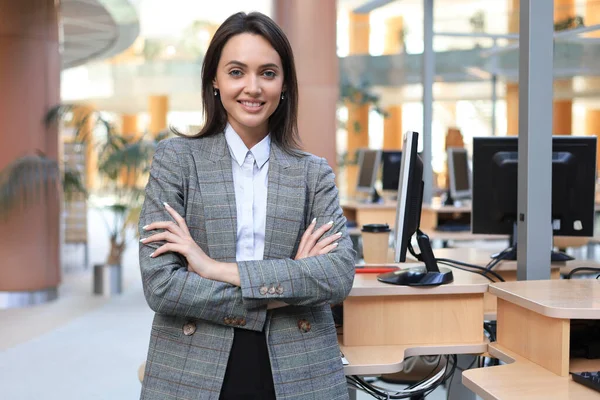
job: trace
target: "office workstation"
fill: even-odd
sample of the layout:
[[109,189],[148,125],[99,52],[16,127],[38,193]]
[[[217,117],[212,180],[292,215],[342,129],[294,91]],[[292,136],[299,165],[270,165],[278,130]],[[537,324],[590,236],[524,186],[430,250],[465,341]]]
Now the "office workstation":
[[[599,303],[594,298],[594,289],[600,281],[560,279],[561,268],[597,268],[595,263],[583,263],[547,245],[551,261],[548,281],[517,282],[517,212],[517,138],[478,138],[474,139],[472,204],[470,226],[473,232],[503,235],[503,249],[495,254],[484,248],[451,248],[433,249],[428,231],[423,225],[423,161],[415,150],[419,135],[415,132],[406,132],[396,198],[383,204],[392,214],[392,242],[387,230],[362,230],[361,235],[379,231],[384,243],[393,242],[383,262],[368,263],[373,254],[365,253],[365,260],[359,264],[353,289],[343,305],[343,323],[339,333],[340,348],[347,362],[345,371],[355,386],[368,385],[363,376],[390,374],[402,371],[405,358],[426,355],[444,355],[447,365],[438,376],[438,383],[456,373],[457,356],[462,355],[485,355],[511,366],[511,373],[517,374],[524,369],[552,381],[551,373],[536,364],[538,355],[520,354],[517,350],[536,346],[524,321],[533,318],[528,314],[521,318],[509,304],[535,290],[539,296],[548,295],[556,304],[569,287],[579,292],[578,302],[590,305],[592,318]],[[591,236],[593,232],[595,175],[585,167],[595,160],[596,138],[553,138],[553,185],[560,186],[553,197],[552,222],[553,234],[567,238]],[[484,398],[505,398],[502,394],[495,397],[496,385],[503,387],[506,365],[469,370],[467,387]],[[547,330],[551,344],[542,346],[541,353],[555,344],[562,348],[561,380],[570,379],[565,373],[565,365],[569,366],[568,333],[563,322],[562,342],[558,343],[559,328]],[[572,363],[576,371],[596,371],[600,365],[580,359]],[[579,383],[568,381],[573,394],[595,396],[599,395]],[[364,225],[379,225],[389,222],[367,218]],[[425,388],[436,384],[420,382],[418,394],[426,393]],[[382,206],[381,199],[376,205],[368,199],[360,204],[369,207]],[[575,313],[563,318],[578,319],[586,312]],[[531,329],[542,329],[549,321],[542,321]],[[505,288],[522,291],[507,295]],[[566,297],[561,307],[571,309]],[[483,330],[486,325],[495,327],[490,333]],[[370,236],[365,245],[375,246]],[[455,206],[439,204],[438,208]],[[368,268],[378,268],[370,274]],[[518,330],[526,332],[524,339]],[[384,273],[380,267],[390,268]],[[371,167],[370,175],[376,176]]]

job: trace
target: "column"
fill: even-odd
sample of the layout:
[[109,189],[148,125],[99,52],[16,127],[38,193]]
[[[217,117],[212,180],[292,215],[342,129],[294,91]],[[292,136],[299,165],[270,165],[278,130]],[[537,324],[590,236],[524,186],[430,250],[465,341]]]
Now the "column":
[[600,109],[593,109],[587,108],[586,112],[585,131],[586,135],[595,135],[597,138],[597,156],[596,167],[600,172]]
[[98,187],[98,155],[93,140],[94,117],[90,117],[95,111],[91,105],[81,105],[73,108],[73,118],[69,125],[70,126],[79,128],[79,135],[85,139],[85,176],[84,178],[87,189],[93,190]]
[[[572,131],[572,99],[561,99],[553,101],[553,135],[570,135]],[[507,129],[507,135],[518,135],[518,83],[507,83],[506,89]],[[563,21],[576,15],[574,0],[554,0],[554,22]],[[512,9],[509,21],[509,32],[513,33],[518,32],[519,20],[519,0],[509,0]],[[559,87],[571,86],[571,79],[555,81],[555,85]],[[586,13],[586,26],[591,24],[587,19]]]
[[164,95],[155,95],[149,97],[148,104],[148,108],[150,119],[149,131],[151,135],[155,136],[161,132],[167,129],[167,115],[169,107],[168,96]]
[[[355,155],[359,148],[369,148],[369,133],[368,129],[369,119],[369,104],[362,105],[349,101],[344,101],[348,111],[347,136],[347,146],[348,160],[356,160]],[[349,55],[362,55],[369,54],[370,18],[369,14],[363,14],[349,13]],[[346,166],[344,173],[346,193],[349,197],[355,195],[355,191],[358,178],[358,165],[350,164]]]
[[[387,115],[384,121],[383,149],[400,149],[402,146],[402,104],[396,104],[385,108]],[[386,29],[384,47],[384,54],[387,55],[400,53],[403,49],[404,44],[403,31],[403,16],[397,16],[386,19]]]
[[[18,158],[40,150],[53,160],[58,160],[59,150],[57,128],[46,129],[43,120],[48,110],[60,102],[60,65],[57,12],[54,0],[0,0],[0,86],[2,90],[2,103],[0,107],[0,124],[2,131],[0,138],[0,171]],[[16,208],[1,224],[0,241],[0,307],[31,304],[57,297],[56,289],[60,282],[60,233],[59,226],[60,204],[57,190],[49,188],[46,199],[30,206],[25,210]]]
[[[597,157],[596,166],[598,171],[600,171],[600,109],[594,108],[587,108],[586,111],[585,131],[586,135],[595,135],[597,138]],[[586,25],[588,26],[600,24],[600,3],[596,0],[586,0],[584,20]],[[595,87],[600,86],[600,78],[596,77],[585,77],[586,83]],[[592,37],[600,37],[600,31],[595,31],[585,35]]]
[[[138,119],[136,114],[123,114],[121,117],[121,132],[124,137],[131,140],[136,139],[141,135],[138,129]],[[121,184],[127,187],[131,187],[136,185],[138,180],[137,171],[128,171],[125,167],[121,174]]]
[[336,138],[337,124],[336,111],[339,94],[338,61],[336,50],[336,26],[337,22],[336,1],[308,0],[299,1],[291,0],[274,0],[274,14],[276,22],[280,25],[288,37],[293,49],[296,65],[299,89],[299,105],[298,126],[304,150],[327,159],[330,166],[336,170]]

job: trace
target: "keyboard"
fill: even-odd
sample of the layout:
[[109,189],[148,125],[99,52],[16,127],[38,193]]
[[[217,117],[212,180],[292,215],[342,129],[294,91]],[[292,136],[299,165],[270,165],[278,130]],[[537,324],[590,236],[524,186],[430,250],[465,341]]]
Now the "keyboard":
[[600,371],[593,371],[590,372],[571,373],[573,380],[590,388],[599,392],[600,392]]

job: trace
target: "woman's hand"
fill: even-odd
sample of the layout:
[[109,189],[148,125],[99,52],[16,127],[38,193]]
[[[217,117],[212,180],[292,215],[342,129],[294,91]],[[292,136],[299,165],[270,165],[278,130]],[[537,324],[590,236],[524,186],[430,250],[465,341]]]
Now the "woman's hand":
[[166,209],[176,222],[168,221],[154,222],[142,228],[146,231],[150,231],[158,229],[165,229],[165,231],[160,233],[155,234],[140,240],[141,243],[147,244],[152,242],[163,241],[167,242],[152,253],[150,257],[154,258],[166,252],[176,252],[184,256],[188,263],[188,268],[202,277],[208,278],[209,273],[216,262],[205,254],[203,250],[199,247],[191,236],[184,218],[179,215],[173,208],[166,203],[164,203]]
[[316,220],[315,217],[302,236],[295,259],[297,260],[313,256],[326,254],[336,248],[338,244],[336,241],[341,237],[341,232],[331,235],[324,239],[318,241],[323,235],[326,232],[333,226],[333,220],[315,230]]

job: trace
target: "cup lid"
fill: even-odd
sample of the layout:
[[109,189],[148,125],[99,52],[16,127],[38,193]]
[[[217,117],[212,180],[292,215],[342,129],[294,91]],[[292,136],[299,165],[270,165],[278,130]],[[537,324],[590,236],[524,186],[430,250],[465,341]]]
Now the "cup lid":
[[390,228],[388,224],[366,224],[362,226],[362,232],[369,232],[373,233],[382,232],[390,232]]

